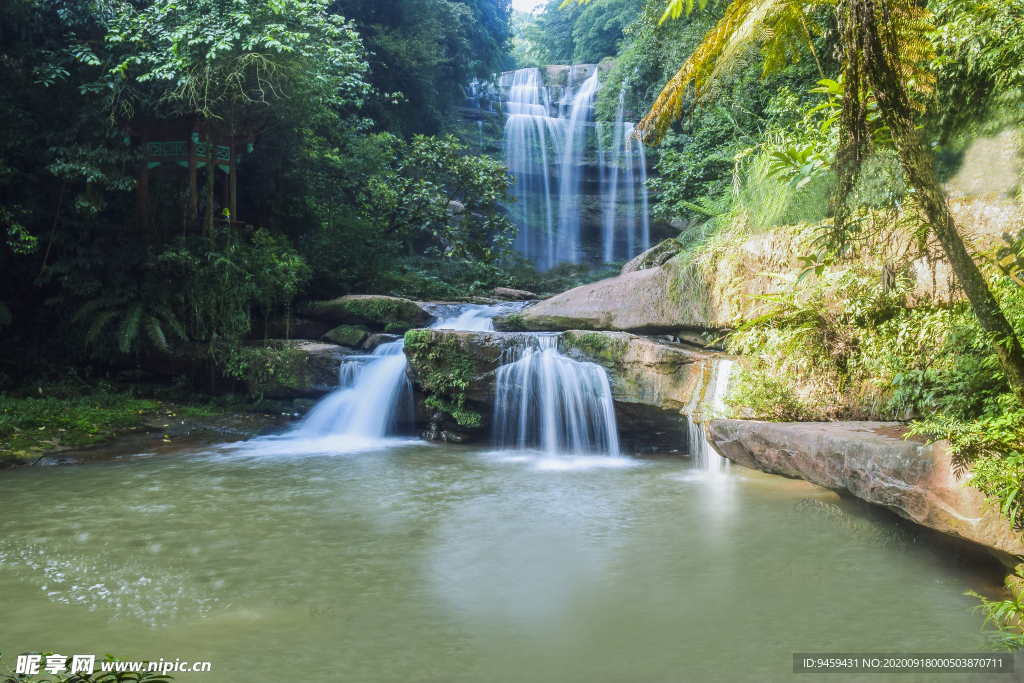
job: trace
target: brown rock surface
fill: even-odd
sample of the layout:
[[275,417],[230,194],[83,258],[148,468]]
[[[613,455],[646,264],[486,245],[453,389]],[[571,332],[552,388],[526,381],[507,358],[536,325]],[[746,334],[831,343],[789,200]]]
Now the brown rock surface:
[[1021,534],[1014,532],[1007,521],[993,512],[982,512],[985,499],[981,492],[966,486],[954,476],[948,453],[942,445],[908,442],[879,432],[881,428],[896,427],[897,423],[863,422],[803,423],[774,423],[739,420],[711,420],[707,430],[707,439],[720,454],[739,464],[773,474],[801,478],[828,489],[847,492],[870,503],[881,505],[918,524],[1013,555],[1024,555]]
[[528,291],[502,287],[496,287],[493,291],[493,295],[498,298],[506,299],[516,301],[524,301],[538,298],[537,294]]

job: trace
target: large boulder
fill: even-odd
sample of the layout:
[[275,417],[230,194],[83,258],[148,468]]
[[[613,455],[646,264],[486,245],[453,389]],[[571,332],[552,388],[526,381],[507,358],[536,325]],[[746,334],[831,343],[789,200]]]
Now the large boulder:
[[679,344],[653,340],[648,338],[621,332],[598,332],[571,330],[562,334],[561,345],[563,353],[576,360],[593,362],[604,366],[608,374],[614,400],[622,403],[647,405],[678,414],[684,412],[700,398],[695,394],[707,383],[705,375],[710,376],[713,362],[719,355],[690,348]]
[[353,351],[331,344],[307,341],[283,340],[269,340],[265,342],[250,342],[244,351],[245,371],[245,382],[250,393],[267,398],[283,399],[316,398],[326,394],[338,387],[340,366],[344,356],[351,355]]
[[378,328],[405,326],[414,327],[425,323],[432,317],[415,302],[402,298],[379,295],[347,295],[334,300],[311,304],[306,315],[338,325],[342,324],[353,325],[366,325]]
[[676,239],[668,239],[643,252],[626,263],[621,270],[621,275],[642,270],[659,267],[682,251],[682,246]]
[[670,264],[662,267],[640,270],[572,289],[516,313],[500,316],[494,320],[497,328],[534,331],[603,330],[633,332],[649,334],[675,334],[687,330],[697,333],[714,329],[713,321],[709,317],[706,304],[699,291],[687,292],[681,285],[675,268]]
[[1024,555],[1021,537],[995,510],[984,511],[985,496],[956,476],[944,444],[928,444],[902,440],[898,435],[903,428],[899,423],[861,422],[802,423],[777,423],[737,420],[711,420],[706,433],[708,440],[720,454],[741,465],[773,474],[804,479],[827,489],[851,494],[866,501],[883,506],[918,524],[1013,555]]

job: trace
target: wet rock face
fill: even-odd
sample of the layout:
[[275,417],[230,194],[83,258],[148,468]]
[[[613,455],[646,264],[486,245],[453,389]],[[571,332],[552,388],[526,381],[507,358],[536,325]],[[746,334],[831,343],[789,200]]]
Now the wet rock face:
[[623,332],[594,332],[571,330],[562,335],[562,350],[568,356],[576,360],[593,362],[603,366],[608,373],[615,402],[646,405],[677,414],[690,405],[699,386],[702,373],[711,366],[716,354],[697,350],[680,344],[657,341]]
[[[377,295],[349,295],[330,301],[313,303],[306,314],[310,317],[337,325],[366,325],[387,331],[397,331],[396,327],[411,328],[425,323],[432,317],[415,302],[403,298]],[[394,330],[387,330],[390,325]]]
[[[614,401],[621,445],[624,452],[688,452],[687,422],[681,412],[696,399],[695,395],[702,383],[706,384],[716,354],[697,350],[678,344],[657,341],[622,332],[595,332],[574,330],[562,334],[561,349],[566,356],[578,361],[598,363],[607,371]],[[424,379],[435,373],[451,377],[457,369],[464,374],[462,394],[467,406],[483,414],[485,424],[493,411],[496,388],[496,374],[504,351],[525,341],[525,335],[513,333],[422,330],[410,334],[416,337],[415,343],[406,342],[410,378],[422,387],[430,383]],[[432,423],[423,437],[429,440],[442,439],[443,430],[470,432],[476,438],[479,434],[450,422],[442,423],[442,417],[422,417]],[[432,358],[443,357],[451,367],[435,367]]]
[[801,478],[828,489],[849,493],[868,502],[883,506],[918,524],[1013,555],[1024,555],[1024,544],[1007,521],[991,511],[983,512],[985,500],[981,492],[966,486],[954,475],[948,454],[942,445],[908,442],[890,435],[895,423],[860,422],[808,423],[774,423],[738,420],[712,420],[707,430],[707,439],[720,454],[741,465],[773,474]]

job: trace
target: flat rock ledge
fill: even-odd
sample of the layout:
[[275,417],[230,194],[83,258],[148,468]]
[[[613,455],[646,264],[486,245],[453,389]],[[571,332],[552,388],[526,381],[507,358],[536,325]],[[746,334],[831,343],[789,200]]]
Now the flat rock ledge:
[[954,475],[948,453],[942,443],[928,444],[903,440],[892,434],[900,424],[877,422],[779,423],[741,420],[711,420],[707,430],[708,441],[723,456],[741,465],[768,473],[803,479],[833,491],[849,493],[868,502],[883,506],[920,525],[1012,555],[1024,556],[1024,544],[1005,519],[992,512],[982,512],[985,499],[981,492],[965,486]]

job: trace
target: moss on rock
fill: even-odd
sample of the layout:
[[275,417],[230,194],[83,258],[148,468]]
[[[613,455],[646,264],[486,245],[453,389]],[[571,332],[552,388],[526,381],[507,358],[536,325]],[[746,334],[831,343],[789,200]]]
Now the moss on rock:
[[425,323],[431,316],[413,301],[396,297],[373,295],[349,295],[334,300],[312,304],[308,314],[319,319],[338,324],[356,325],[360,324],[383,328],[390,324],[402,324],[411,327]]
[[452,416],[461,427],[478,427],[481,423],[481,414],[466,406],[466,392],[474,376],[476,363],[473,357],[461,350],[456,337],[437,333],[428,329],[413,329],[405,333],[405,352],[422,388],[429,394],[426,399],[427,407],[444,411]]
[[368,330],[364,325],[340,325],[330,330],[323,336],[327,339],[338,344],[352,347],[356,346],[366,338]]

